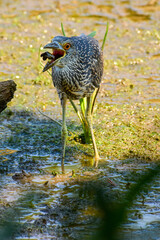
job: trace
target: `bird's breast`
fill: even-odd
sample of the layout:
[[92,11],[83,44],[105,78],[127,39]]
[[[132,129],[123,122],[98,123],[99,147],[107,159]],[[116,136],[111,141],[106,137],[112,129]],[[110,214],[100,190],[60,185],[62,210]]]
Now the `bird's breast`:
[[77,68],[77,70],[76,71],[69,69],[65,69],[65,71],[59,68],[53,68],[52,71],[52,79],[55,87],[57,88],[58,92],[65,92],[68,97],[74,100],[75,99],[79,99],[88,96],[92,94],[95,88],[95,87],[91,82],[89,79],[89,77]]

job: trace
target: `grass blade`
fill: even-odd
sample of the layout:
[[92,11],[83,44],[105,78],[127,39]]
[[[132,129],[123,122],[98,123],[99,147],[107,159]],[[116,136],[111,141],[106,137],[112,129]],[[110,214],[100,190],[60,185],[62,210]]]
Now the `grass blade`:
[[106,30],[103,41],[102,46],[102,51],[103,51],[105,44],[108,32],[109,27],[109,23],[107,22]]
[[96,88],[91,97],[92,101],[91,99],[92,103],[91,110],[91,114],[93,114],[94,107],[96,98],[100,88],[101,87],[97,88]]
[[82,118],[81,114],[74,103],[71,99],[69,99],[71,104],[78,116],[82,124],[83,124],[83,116]]
[[94,31],[92,32],[87,36],[94,37],[96,35],[96,31]]
[[63,36],[66,36],[63,25],[62,21],[61,23],[61,28]]
[[86,104],[86,97],[82,98],[78,101],[80,101],[80,105],[83,116],[85,116],[86,106],[87,102]]

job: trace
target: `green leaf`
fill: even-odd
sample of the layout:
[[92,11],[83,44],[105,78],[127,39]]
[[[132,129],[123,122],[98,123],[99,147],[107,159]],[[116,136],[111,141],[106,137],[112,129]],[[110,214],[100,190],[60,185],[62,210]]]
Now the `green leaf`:
[[107,22],[106,30],[103,41],[102,46],[102,51],[103,51],[105,44],[108,32],[109,27],[109,23]]
[[62,21],[61,23],[61,28],[63,36],[66,36],[63,25]]
[[87,36],[94,37],[96,35],[96,31],[94,31],[92,32]]
[[86,98],[84,98],[86,97],[82,98],[78,101],[80,101],[80,104],[81,110],[84,116],[85,116],[86,106],[87,102],[86,104]]

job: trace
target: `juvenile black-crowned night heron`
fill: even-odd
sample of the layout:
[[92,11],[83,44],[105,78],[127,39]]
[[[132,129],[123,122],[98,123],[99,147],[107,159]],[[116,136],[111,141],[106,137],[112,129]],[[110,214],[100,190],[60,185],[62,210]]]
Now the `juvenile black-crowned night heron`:
[[[97,40],[89,36],[83,34],[79,36],[68,37],[62,36],[57,36],[52,39],[51,43],[44,46],[44,48],[52,49],[52,54],[48,52],[42,53],[43,60],[49,59],[43,70],[43,73],[50,68],[52,68],[52,77],[53,83],[56,88],[61,102],[62,110],[62,166],[64,165],[65,151],[67,135],[66,116],[66,105],[67,99],[74,100],[80,99],[86,97],[87,99],[87,104],[85,116],[87,122],[90,130],[93,146],[95,159],[97,160],[99,157],[94,136],[92,124],[92,115],[91,96],[95,89],[99,88],[102,77],[103,71],[103,62],[102,51],[99,45]],[[64,170],[62,167],[62,173]]]

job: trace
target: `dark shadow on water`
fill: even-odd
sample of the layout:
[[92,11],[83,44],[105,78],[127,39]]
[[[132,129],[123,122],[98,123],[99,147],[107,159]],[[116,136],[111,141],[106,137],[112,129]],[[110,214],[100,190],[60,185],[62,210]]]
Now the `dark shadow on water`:
[[[15,236],[34,237],[38,240],[38,236],[43,236],[43,240],[47,236],[54,237],[58,239],[88,239],[112,240],[129,239],[127,233],[122,230],[122,224],[127,223],[128,215],[133,204],[139,195],[149,191],[160,172],[160,165],[157,164],[148,170],[139,175],[138,179],[133,183],[125,193],[121,193],[110,186],[103,181],[91,180],[80,181],[75,179],[75,185],[67,184],[61,192],[61,197],[57,203],[45,204],[40,216],[37,220],[27,222],[23,224],[20,219],[25,214],[31,210],[34,210],[35,206],[40,204],[39,202],[50,197],[42,191],[33,192],[29,192],[15,203],[14,206],[4,210],[1,216],[0,233],[1,239],[11,239]],[[159,223],[158,221],[157,224],[153,224],[151,228],[144,231],[143,236],[148,232],[151,232],[154,240],[159,233],[158,229]],[[130,239],[142,239],[137,231],[135,236],[134,233]],[[151,229],[153,226],[153,233]],[[146,239],[150,239],[147,236]]]
[[[45,118],[41,115],[37,115],[31,112],[23,111],[13,111],[7,110],[0,115],[1,122],[1,126],[0,131],[2,131],[1,144],[0,149],[3,150],[3,155],[0,151],[0,160],[1,158],[0,171],[2,173],[6,173],[13,172],[16,170],[20,170],[37,171],[38,168],[45,166],[60,165],[61,161],[61,127],[49,119]],[[74,148],[70,146],[70,143],[68,143],[66,154],[66,162],[73,160],[74,162],[74,157],[76,157]],[[15,150],[12,154],[8,154],[8,150]],[[6,148],[6,154],[4,153]]]

